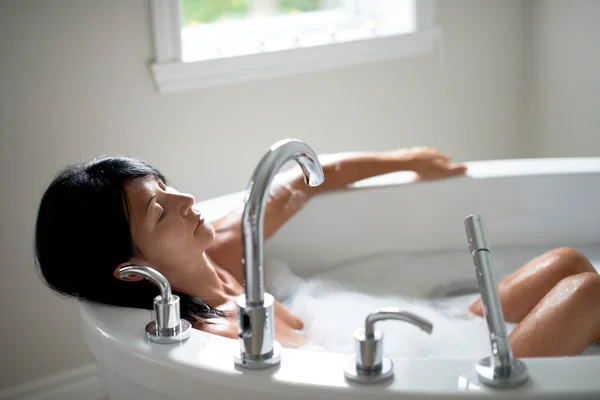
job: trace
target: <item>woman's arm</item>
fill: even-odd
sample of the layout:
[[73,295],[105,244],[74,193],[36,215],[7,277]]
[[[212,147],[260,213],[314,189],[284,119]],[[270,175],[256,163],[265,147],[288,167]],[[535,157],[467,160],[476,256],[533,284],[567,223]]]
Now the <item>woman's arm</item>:
[[[462,164],[452,164],[449,157],[432,148],[419,147],[385,152],[342,153],[319,156],[326,180],[318,187],[310,187],[305,184],[301,170],[297,166],[276,176],[272,182],[265,210],[264,225],[264,241],[270,237],[301,209],[310,198],[319,193],[341,189],[357,181],[392,172],[406,170],[416,172],[420,179],[437,179],[464,174],[467,168]],[[216,232],[215,241],[207,251],[208,255],[218,264],[232,274],[240,282],[244,281],[241,261],[242,249],[242,236],[241,225],[243,210],[243,204],[224,217],[211,222]]]

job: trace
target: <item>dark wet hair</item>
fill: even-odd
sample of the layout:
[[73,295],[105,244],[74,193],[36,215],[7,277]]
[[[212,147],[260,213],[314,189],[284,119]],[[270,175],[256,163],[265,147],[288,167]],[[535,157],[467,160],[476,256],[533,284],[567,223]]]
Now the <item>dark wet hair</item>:
[[[154,297],[160,293],[157,286],[145,280],[134,282],[124,282],[112,275],[117,266],[130,260],[136,254],[130,231],[129,218],[129,206],[124,187],[126,182],[142,177],[153,176],[167,184],[166,178],[156,169],[141,160],[124,157],[102,157],[92,160],[70,165],[59,172],[43,194],[37,216],[35,235],[35,250],[38,268],[46,284],[57,293],[79,299],[111,305],[147,309],[152,309]],[[198,298],[174,291],[180,298],[181,317],[193,323],[224,315],[221,311],[214,309]]]

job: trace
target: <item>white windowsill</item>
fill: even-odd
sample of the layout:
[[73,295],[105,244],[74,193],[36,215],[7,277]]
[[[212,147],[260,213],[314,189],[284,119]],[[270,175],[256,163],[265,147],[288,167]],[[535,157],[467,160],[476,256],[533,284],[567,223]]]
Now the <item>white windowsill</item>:
[[432,29],[412,33],[378,37],[366,39],[308,47],[239,56],[192,62],[169,62],[152,64],[151,68],[155,83],[160,93],[171,93],[258,80],[304,73],[321,71],[370,63],[386,61],[408,57],[423,56],[431,53],[438,33],[436,29]]

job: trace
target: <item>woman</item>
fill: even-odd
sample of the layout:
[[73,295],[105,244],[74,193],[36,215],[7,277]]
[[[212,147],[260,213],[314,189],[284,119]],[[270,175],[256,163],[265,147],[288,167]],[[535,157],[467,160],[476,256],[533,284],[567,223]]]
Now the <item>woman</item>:
[[[105,157],[65,168],[48,187],[42,198],[37,218],[35,243],[38,265],[47,284],[57,292],[85,300],[126,307],[150,308],[158,289],[141,277],[119,278],[118,269],[126,265],[147,265],[161,272],[181,299],[181,315],[190,321],[196,329],[231,338],[237,337],[236,298],[242,293],[241,234],[241,207],[222,218],[208,223],[193,207],[195,198],[169,187],[165,178],[159,171],[141,161],[127,158]],[[531,261],[501,283],[499,289],[506,320],[519,323],[510,338],[516,357],[570,355],[581,353],[589,344],[600,339],[600,319],[591,320],[585,317],[600,310],[600,279],[587,259],[574,249],[561,247]],[[326,180],[316,188],[307,187],[298,168],[278,175],[272,184],[265,212],[264,239],[268,239],[312,197],[322,192],[339,189],[359,180],[395,171],[411,170],[422,180],[438,179],[465,174],[466,166],[451,162],[449,157],[432,148],[410,148],[390,152],[341,154],[321,158]],[[306,341],[302,333],[303,323],[279,302],[275,304],[275,337],[284,347],[298,347]],[[481,304],[479,300],[470,307],[471,312],[482,315]]]

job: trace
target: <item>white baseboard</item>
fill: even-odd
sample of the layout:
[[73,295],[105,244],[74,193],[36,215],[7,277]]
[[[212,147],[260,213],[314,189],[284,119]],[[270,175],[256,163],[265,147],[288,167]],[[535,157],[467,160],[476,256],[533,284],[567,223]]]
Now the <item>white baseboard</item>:
[[77,368],[54,375],[0,391],[0,400],[100,400],[104,398],[105,394],[100,382],[95,364],[88,364]]

